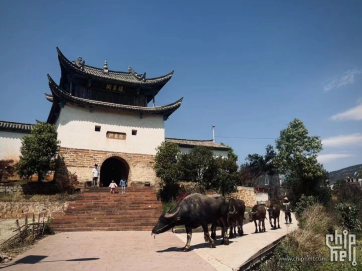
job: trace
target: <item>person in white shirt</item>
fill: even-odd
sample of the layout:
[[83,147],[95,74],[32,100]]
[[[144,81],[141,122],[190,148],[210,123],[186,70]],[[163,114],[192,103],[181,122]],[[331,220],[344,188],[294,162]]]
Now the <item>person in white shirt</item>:
[[93,170],[92,168],[93,180],[93,185],[91,186],[95,187],[97,186],[97,182],[99,174],[98,166],[99,165],[95,164]]
[[115,189],[117,186],[117,185],[114,181],[113,179],[109,186],[111,189],[110,188],[110,193],[115,193]]

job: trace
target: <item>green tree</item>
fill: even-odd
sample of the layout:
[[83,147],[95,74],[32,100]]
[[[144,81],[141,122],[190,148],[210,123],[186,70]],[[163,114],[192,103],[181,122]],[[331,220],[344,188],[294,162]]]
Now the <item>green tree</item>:
[[318,163],[317,158],[318,153],[322,150],[322,144],[320,138],[317,136],[309,136],[307,130],[302,121],[295,119],[291,122],[290,122],[287,128],[280,132],[280,136],[276,141],[276,146],[278,153],[275,159],[275,162],[281,173],[285,174],[286,178],[284,185],[289,191],[290,200],[294,203],[300,199],[302,194],[309,196],[314,196],[322,203],[327,203],[330,198],[330,192],[324,183],[328,178],[328,173],[324,170],[322,165]]
[[212,150],[206,147],[201,146],[197,146],[190,151],[190,153],[180,155],[179,163],[180,167],[180,171],[182,174],[182,180],[187,181],[193,182],[197,184],[199,189],[199,192],[204,193],[205,191],[213,186],[213,182],[217,173],[217,164],[214,160],[213,154]]
[[25,136],[22,139],[21,154],[20,159],[16,167],[17,172],[20,177],[24,177],[28,179],[33,175],[37,174],[39,183],[46,177],[48,173],[51,168],[51,163],[55,161],[55,157],[57,153],[60,143],[57,139],[57,132],[55,126],[47,123],[39,122],[32,128],[31,135]]
[[277,169],[274,163],[274,158],[276,157],[276,153],[274,149],[271,145],[267,145],[265,155],[253,154],[249,154],[246,158],[247,162],[243,164],[243,168],[248,168],[255,179],[265,174],[270,175],[274,175],[277,171]]
[[178,164],[178,158],[180,154],[180,150],[177,144],[170,142],[163,142],[157,149],[157,153],[155,157],[155,162],[154,169],[156,173],[156,176],[160,178],[163,183],[171,185],[176,183],[180,180],[180,176]]
[[224,157],[216,157],[213,162],[217,164],[212,167],[215,169],[215,177],[213,183],[213,188],[217,190],[221,194],[224,196],[237,191],[237,177],[238,166],[234,157],[222,158]]
[[240,167],[240,169],[237,174],[237,179],[238,185],[251,187],[254,186],[254,177],[250,169],[247,164],[242,164]]
[[236,163],[238,159],[238,154],[237,156],[234,152],[234,149],[227,145],[221,142],[220,145],[225,146],[230,148],[228,152],[228,158],[234,160]]
[[0,160],[0,182],[3,181],[7,180],[8,178],[13,176],[15,170],[14,169],[14,160]]

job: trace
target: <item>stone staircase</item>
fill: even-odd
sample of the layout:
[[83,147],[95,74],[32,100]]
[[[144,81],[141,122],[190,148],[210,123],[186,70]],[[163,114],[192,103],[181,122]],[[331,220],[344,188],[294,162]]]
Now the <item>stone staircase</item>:
[[75,201],[70,204],[64,216],[58,216],[54,218],[52,225],[55,231],[59,232],[70,231],[151,231],[156,224],[162,211],[162,205],[160,201],[157,201],[156,195],[151,187],[126,187],[126,194],[121,194],[121,188],[117,188],[117,194],[109,194],[109,188],[91,188],[79,195]]

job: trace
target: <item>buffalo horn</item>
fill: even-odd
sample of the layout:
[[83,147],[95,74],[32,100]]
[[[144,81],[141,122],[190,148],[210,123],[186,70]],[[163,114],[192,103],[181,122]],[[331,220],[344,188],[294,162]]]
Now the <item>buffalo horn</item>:
[[236,209],[234,205],[233,207],[232,205],[233,211],[228,213],[232,214],[230,215],[234,215],[236,213]]
[[177,207],[177,209],[172,213],[167,212],[165,215],[165,218],[172,218],[173,217],[179,212],[180,208],[181,207]]

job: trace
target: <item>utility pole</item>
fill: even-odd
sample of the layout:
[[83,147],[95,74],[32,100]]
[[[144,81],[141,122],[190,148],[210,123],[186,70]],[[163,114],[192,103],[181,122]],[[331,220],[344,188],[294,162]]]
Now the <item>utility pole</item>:
[[213,125],[212,124],[213,137],[213,141],[215,144],[215,127],[217,126]]

